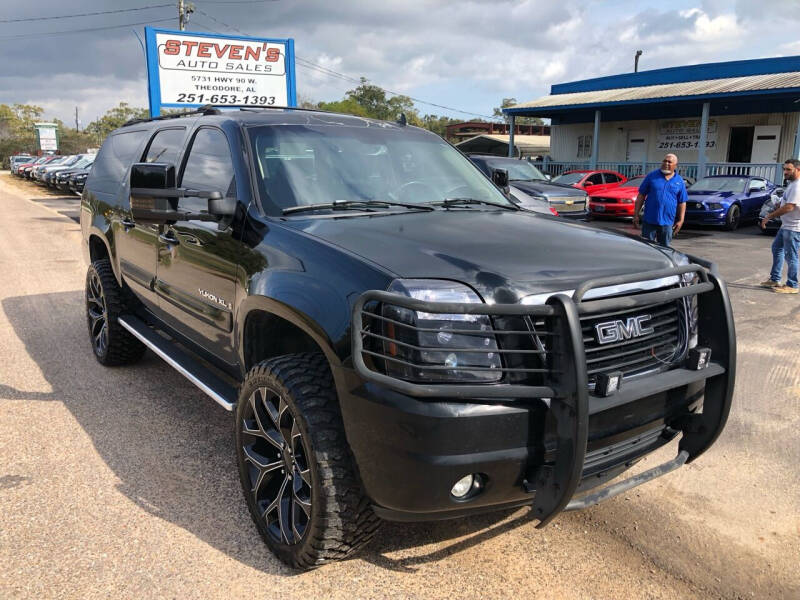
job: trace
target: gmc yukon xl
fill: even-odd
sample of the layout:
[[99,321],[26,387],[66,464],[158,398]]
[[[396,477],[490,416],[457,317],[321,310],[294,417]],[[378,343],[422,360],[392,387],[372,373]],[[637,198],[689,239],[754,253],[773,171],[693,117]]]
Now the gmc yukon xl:
[[[349,556],[374,535],[381,520],[436,520],[529,505],[541,528],[563,511],[589,506],[697,459],[718,438],[729,413],[735,374],[734,326],[726,288],[712,263],[629,237],[522,210],[460,153],[434,134],[405,124],[297,109],[221,110],[208,106],[191,114],[128,122],[105,139],[82,193],[81,225],[87,262],[86,315],[93,353],[103,366],[133,363],[149,348],[235,416],[236,457],[244,498],[260,535],[281,561],[300,569]],[[676,458],[616,483],[611,481],[652,451],[672,441]]]

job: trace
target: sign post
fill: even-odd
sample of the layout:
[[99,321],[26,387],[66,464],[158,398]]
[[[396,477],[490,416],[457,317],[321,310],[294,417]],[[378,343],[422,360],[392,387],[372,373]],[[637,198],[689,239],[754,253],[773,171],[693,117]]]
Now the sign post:
[[152,117],[159,116],[162,107],[198,107],[208,104],[217,106],[290,107],[296,106],[294,39],[276,39],[244,37],[158,29],[145,27],[150,112]]
[[44,152],[54,152],[58,150],[58,132],[56,123],[35,123],[34,125],[36,133],[37,141],[40,150]]

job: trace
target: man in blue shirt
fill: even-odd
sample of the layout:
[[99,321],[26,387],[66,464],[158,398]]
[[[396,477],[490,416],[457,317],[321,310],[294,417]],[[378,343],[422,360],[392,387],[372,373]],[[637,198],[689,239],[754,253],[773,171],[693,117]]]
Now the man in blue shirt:
[[673,236],[678,233],[682,226],[684,218],[687,196],[686,186],[683,179],[676,171],[678,160],[675,154],[667,154],[662,161],[660,170],[656,170],[648,173],[640,185],[634,209],[633,223],[634,227],[639,227],[639,215],[643,202],[645,206],[642,225],[642,237],[665,246],[669,246]]

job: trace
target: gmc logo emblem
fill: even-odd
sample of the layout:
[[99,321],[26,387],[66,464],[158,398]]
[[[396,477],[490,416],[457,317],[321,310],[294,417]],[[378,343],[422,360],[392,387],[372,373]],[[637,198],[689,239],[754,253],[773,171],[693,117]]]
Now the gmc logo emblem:
[[617,342],[647,335],[654,332],[653,327],[646,327],[644,324],[652,318],[650,314],[627,318],[625,321],[621,320],[610,321],[596,324],[595,328],[599,344],[605,344]]

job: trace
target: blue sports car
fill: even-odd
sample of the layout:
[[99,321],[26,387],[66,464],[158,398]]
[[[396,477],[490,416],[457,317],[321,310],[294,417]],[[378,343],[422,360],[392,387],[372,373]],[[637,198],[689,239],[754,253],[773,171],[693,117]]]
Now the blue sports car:
[[764,178],[744,175],[719,175],[702,178],[687,188],[688,198],[684,220],[684,224],[716,225],[723,226],[729,230],[735,230],[742,220],[756,220],[764,202],[768,200],[776,186]]

